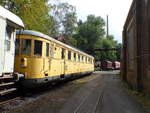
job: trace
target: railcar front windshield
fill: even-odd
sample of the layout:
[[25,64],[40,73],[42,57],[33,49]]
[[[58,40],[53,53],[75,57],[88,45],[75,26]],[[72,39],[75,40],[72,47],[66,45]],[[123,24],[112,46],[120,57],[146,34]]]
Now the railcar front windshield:
[[31,55],[31,39],[22,39],[21,42],[21,54],[24,55]]

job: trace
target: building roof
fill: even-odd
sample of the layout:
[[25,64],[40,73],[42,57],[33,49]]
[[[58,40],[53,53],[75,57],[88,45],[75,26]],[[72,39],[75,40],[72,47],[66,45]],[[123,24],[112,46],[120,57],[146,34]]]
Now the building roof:
[[24,25],[21,19],[17,16],[8,10],[4,8],[1,6],[0,7],[0,15],[1,17],[6,19],[20,26],[20,27],[24,27]]

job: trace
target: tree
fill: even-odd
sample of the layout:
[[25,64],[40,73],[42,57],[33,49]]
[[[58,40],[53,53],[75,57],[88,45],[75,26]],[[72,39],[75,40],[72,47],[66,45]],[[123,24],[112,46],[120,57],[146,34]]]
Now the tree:
[[[116,61],[117,59],[116,55],[116,51],[105,51],[107,52],[103,52],[101,57],[101,61],[109,60],[110,61]],[[114,46],[115,42],[112,37],[112,39],[105,38],[107,39],[103,39],[103,44],[102,42],[103,46],[102,44],[103,48],[109,48],[107,49],[111,48],[115,48],[115,44]]]
[[[26,29],[39,31],[48,35],[51,35],[52,33],[53,22],[53,18],[49,15],[50,8],[47,3],[48,0],[13,0],[9,1],[11,2],[11,7],[8,9],[10,10],[17,15],[22,19],[25,25],[25,27]],[[2,1],[6,1],[8,0],[4,0]]]
[[66,37],[72,37],[73,35],[76,31],[76,26],[77,22],[76,13],[74,12],[70,13],[69,13],[65,15],[63,23],[62,23],[64,27],[64,30],[63,35]]
[[54,37],[62,36],[65,37],[69,44],[74,45],[76,45],[76,41],[72,36],[74,35],[76,28],[77,21],[76,12],[76,8],[71,5],[67,3],[60,2],[59,0],[53,0],[51,4],[49,1],[50,0],[2,0],[4,1],[0,1],[0,4],[4,6],[8,6],[8,9],[19,16],[23,21],[26,29],[39,31],[43,33],[51,36]]
[[121,56],[121,52],[122,44],[121,43],[117,43],[116,48],[118,48],[118,50],[116,54],[118,62],[119,60],[120,62]]
[[[90,15],[86,18],[88,19],[84,22],[81,21],[81,19],[78,23],[78,31],[76,39],[77,39],[77,47],[83,50],[88,50],[95,47],[98,40],[104,37],[105,32],[104,29],[105,24],[104,20],[100,17],[95,17],[94,15]],[[93,52],[92,54],[94,54]]]
[[76,11],[75,7],[67,3],[64,3],[60,1],[56,0],[55,0],[51,2],[52,6],[51,4],[52,9],[51,14],[53,17],[55,21],[55,27],[57,32],[59,32],[56,34],[62,35],[66,38],[67,36],[67,38],[72,37],[72,36],[76,29],[77,20]]

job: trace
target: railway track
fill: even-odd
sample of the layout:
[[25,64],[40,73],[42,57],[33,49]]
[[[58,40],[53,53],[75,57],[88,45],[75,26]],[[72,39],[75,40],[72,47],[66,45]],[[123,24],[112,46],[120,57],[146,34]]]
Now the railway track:
[[91,95],[91,93],[86,96],[79,105],[78,108],[77,106],[73,113],[82,113],[80,112],[87,113],[99,113],[99,111],[98,111],[101,107],[101,105],[103,101],[103,92],[101,91],[99,92],[93,92]]
[[95,108],[94,108],[92,113],[97,113],[98,111],[99,113],[98,108],[100,109],[103,101],[103,93],[104,92],[100,93],[98,99],[96,103]]
[[17,101],[21,99],[21,97],[16,97],[9,99],[1,101],[0,100],[0,105],[8,104],[9,103]]

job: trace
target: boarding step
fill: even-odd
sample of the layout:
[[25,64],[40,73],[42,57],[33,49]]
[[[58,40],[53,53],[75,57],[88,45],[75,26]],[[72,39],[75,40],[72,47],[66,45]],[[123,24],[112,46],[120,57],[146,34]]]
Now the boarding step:
[[12,89],[8,89],[0,91],[0,95],[2,96],[13,92],[17,90],[17,88],[10,88]]
[[4,76],[0,76],[0,80],[5,79],[13,79],[14,77],[10,75],[2,75]]
[[8,83],[2,83],[1,82],[0,87],[4,86],[8,86],[13,85],[16,83],[14,82],[10,82]]

